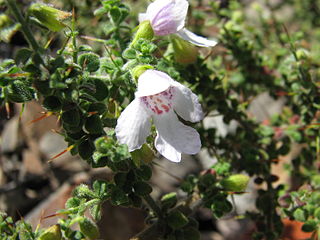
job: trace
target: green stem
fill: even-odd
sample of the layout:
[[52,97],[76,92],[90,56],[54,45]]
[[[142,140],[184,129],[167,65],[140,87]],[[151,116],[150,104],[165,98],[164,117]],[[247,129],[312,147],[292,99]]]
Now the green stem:
[[163,218],[163,215],[161,209],[159,207],[150,195],[147,195],[143,197],[146,202],[148,205],[154,212],[159,218]]
[[75,11],[73,7],[72,20],[72,25],[71,29],[72,29],[71,33],[72,37],[73,53],[73,62],[76,63],[77,63],[78,56],[77,43],[76,38],[78,34],[79,33],[75,31],[76,24],[75,13]]
[[20,11],[17,6],[17,4],[15,0],[7,0],[8,5],[17,21],[20,23],[22,28],[21,29],[27,41],[34,51],[38,52],[40,48],[37,42],[33,36],[25,19],[22,15]]

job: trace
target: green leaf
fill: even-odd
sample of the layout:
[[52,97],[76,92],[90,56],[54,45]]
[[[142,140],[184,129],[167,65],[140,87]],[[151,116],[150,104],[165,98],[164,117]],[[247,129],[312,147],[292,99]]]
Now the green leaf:
[[137,54],[136,50],[131,48],[127,48],[122,54],[123,57],[127,59],[135,59],[137,55]]
[[132,152],[130,152],[132,158],[136,166],[139,167],[141,164],[141,162],[150,163],[155,157],[153,152],[149,146],[150,145],[146,144],[147,143],[143,144],[141,148],[136,150]]
[[142,62],[140,63],[148,64],[152,63],[153,59],[154,60],[152,56],[150,55],[143,55],[138,57],[138,61]]
[[117,187],[114,187],[111,191],[111,200],[112,204],[117,205],[121,205],[129,202],[129,200],[127,196],[123,190]]
[[41,69],[40,71],[39,67],[32,63],[25,65],[23,68],[24,71],[37,75],[41,75]]
[[16,80],[8,86],[8,97],[10,101],[15,102],[24,102],[31,101],[33,98],[34,100],[34,93],[33,89],[28,86],[24,81]]
[[123,4],[119,9],[121,13],[121,15],[120,22],[124,21],[127,16],[128,16],[130,12],[130,8],[129,10],[126,5]]
[[80,122],[80,113],[78,109],[76,107],[69,110],[63,112],[61,116],[62,121],[67,124],[71,126],[79,126]]
[[62,104],[58,97],[54,96],[49,96],[45,98],[43,102],[43,107],[47,109],[49,111],[60,111],[62,107]]
[[200,177],[199,182],[202,185],[206,187],[213,187],[216,182],[216,177],[212,174],[208,173]]
[[31,225],[27,223],[22,220],[16,222],[16,230],[18,234],[19,232],[19,240],[31,240],[35,239],[32,229]]
[[312,187],[319,188],[320,188],[320,175],[315,175],[311,177],[311,184],[314,186]]
[[94,205],[89,208],[90,213],[94,219],[95,221],[99,221],[101,218],[101,205],[99,204],[95,205]]
[[174,230],[183,228],[188,222],[188,218],[181,212],[177,210],[170,212],[166,219],[167,224]]
[[85,236],[91,240],[95,240],[95,239],[99,238],[100,235],[98,227],[93,221],[87,218],[83,218],[83,220],[79,222],[80,230]]
[[300,208],[296,209],[293,213],[294,218],[298,221],[305,222],[307,218],[307,217],[306,213],[303,209]]
[[18,65],[20,63],[25,64],[27,61],[31,56],[33,52],[31,52],[33,51],[27,48],[22,48],[18,51],[17,52],[15,56],[15,60]]
[[102,136],[104,137],[101,137],[95,140],[95,146],[98,152],[102,153],[103,154],[107,154],[110,150],[111,149],[113,144],[113,140],[110,138],[106,136]]
[[109,13],[112,20],[115,24],[118,24],[120,22],[121,16],[121,12],[118,7],[115,6],[111,8]]
[[152,191],[152,187],[147,183],[142,181],[138,181],[133,184],[134,191],[136,195],[140,196],[144,196],[150,194]]
[[74,208],[79,206],[81,202],[79,198],[73,197],[72,197],[68,199],[65,205],[67,209],[68,208]]
[[61,56],[57,56],[54,60],[50,61],[50,71],[53,72],[57,70],[57,68],[63,67],[65,63],[64,58]]
[[320,207],[316,208],[314,212],[314,216],[320,221]]
[[62,238],[62,234],[61,229],[59,224],[55,224],[57,225],[54,225],[45,230],[45,232],[40,235],[39,240],[61,240]]
[[87,140],[86,140],[82,142],[81,142],[78,147],[78,150],[80,157],[86,160],[87,160],[92,156],[95,149],[94,146],[91,141]]
[[217,162],[216,164],[211,167],[216,171],[218,175],[225,175],[230,172],[231,165],[229,164],[231,163],[225,162]]
[[90,104],[90,105],[87,112],[96,112],[100,115],[104,114],[107,110],[106,104],[100,103],[94,103]]
[[174,192],[166,194],[161,198],[161,204],[162,208],[167,209],[174,207],[176,204],[178,199],[177,198],[177,194]]
[[108,182],[100,180],[95,180],[93,184],[93,188],[94,192],[98,195],[100,199],[105,199],[108,195]]
[[108,155],[107,157],[105,154],[98,152],[94,152],[93,156],[92,157],[92,164],[91,162],[92,167],[96,168],[103,167],[107,166],[109,161]]
[[40,93],[45,96],[49,96],[49,95],[53,94],[53,89],[50,88],[50,83],[49,81],[45,81],[35,80],[33,84],[34,84],[35,89]]
[[103,132],[103,127],[102,122],[99,116],[100,115],[95,114],[91,116],[87,118],[86,117],[85,126],[85,130],[90,133],[93,134],[98,134]]
[[98,79],[94,79],[95,91],[93,95],[98,101],[102,101],[108,97],[109,93],[108,87],[107,86],[103,81]]
[[73,192],[73,196],[77,198],[93,199],[97,197],[95,193],[90,189],[89,188],[88,186],[84,184],[81,184],[75,188]]
[[136,171],[137,175],[143,180],[147,181],[150,180],[150,179],[152,175],[152,171],[151,167],[150,167],[147,165],[144,165],[140,166]]
[[101,7],[97,9],[94,11],[94,16],[99,16],[100,17],[105,14],[110,10],[108,9],[105,8],[105,7]]
[[117,172],[119,173],[116,173],[113,179],[114,179],[114,183],[119,187],[121,187],[125,185],[127,178],[127,173],[121,172]]
[[317,222],[319,221],[313,220],[308,220],[307,222],[303,224],[302,229],[302,231],[307,232],[312,232],[316,230],[319,223]]
[[79,56],[78,62],[80,66],[82,66],[83,69],[89,72],[94,72],[98,70],[100,66],[100,59],[98,55],[93,53],[84,53]]

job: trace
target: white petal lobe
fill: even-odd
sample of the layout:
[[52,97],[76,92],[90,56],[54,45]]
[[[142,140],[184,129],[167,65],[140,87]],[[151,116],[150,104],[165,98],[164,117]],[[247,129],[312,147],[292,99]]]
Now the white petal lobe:
[[175,81],[173,84],[174,88],[175,86],[173,102],[173,107],[177,114],[183,118],[184,120],[192,122],[198,122],[202,120],[203,118],[203,113],[202,108],[199,102],[198,98],[190,89]]
[[[157,129],[158,133],[162,140],[173,147],[177,152],[189,154],[196,154],[200,151],[201,145],[200,137],[197,131],[194,129],[181,123],[178,119],[176,115],[172,110],[168,113],[160,116],[154,114],[153,117],[154,123]],[[157,145],[156,146],[158,149]]]
[[158,152],[167,159],[173,162],[180,162],[181,160],[181,153],[177,151],[174,147],[169,144],[158,134],[155,140],[155,146]]
[[187,41],[188,41],[193,44],[200,47],[212,47],[216,45],[217,43],[217,41],[215,40],[210,40],[206,38],[199,36],[184,28],[183,27],[177,34],[182,38]]
[[187,0],[176,0],[174,8],[172,9],[172,13],[173,17],[175,20],[177,27],[177,31],[181,30],[185,26],[185,22],[188,10],[188,8],[189,4]]
[[150,121],[151,119],[149,114],[145,111],[144,107],[141,103],[139,98],[136,98],[129,104],[121,114],[117,122],[117,125],[115,129],[117,140],[122,144],[127,144],[130,152],[140,148],[145,141],[150,132],[151,123]]
[[138,89],[136,93],[135,92],[136,97],[140,97],[153,95],[157,94],[166,90],[170,87],[170,82],[173,81],[168,75],[162,72],[154,70],[147,70],[142,74],[141,74],[138,80]]

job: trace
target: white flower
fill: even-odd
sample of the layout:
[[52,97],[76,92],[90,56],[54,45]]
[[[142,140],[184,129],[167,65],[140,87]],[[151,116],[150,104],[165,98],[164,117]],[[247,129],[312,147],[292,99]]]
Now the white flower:
[[117,138],[121,144],[127,144],[130,152],[139,149],[145,142],[147,137],[150,133],[151,123],[151,118],[157,129],[157,135],[155,141],[155,146],[159,153],[169,160],[175,162],[181,162],[181,153],[190,154],[195,154],[199,152],[201,147],[200,137],[197,131],[191,127],[185,125],[179,121],[176,113],[186,121],[197,122],[203,118],[203,113],[197,97],[190,89],[175,81],[166,74],[162,72],[154,70],[147,70],[138,78],[138,89],[135,94],[135,98],[120,115],[115,129]]
[[149,20],[155,34],[161,36],[171,34],[176,34],[195,45],[202,47],[212,47],[216,45],[217,41],[213,40],[209,40],[203,37],[198,36],[185,28],[184,28],[189,4],[187,0],[156,0],[148,6],[146,13],[139,13],[139,21],[141,22]]

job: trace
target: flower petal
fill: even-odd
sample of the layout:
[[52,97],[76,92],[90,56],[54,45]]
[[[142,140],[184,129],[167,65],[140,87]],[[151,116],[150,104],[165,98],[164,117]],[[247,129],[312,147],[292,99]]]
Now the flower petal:
[[148,17],[148,20],[153,21],[154,18],[162,11],[173,4],[174,4],[173,0],[156,0],[154,1],[148,5],[148,7],[146,13]]
[[184,27],[186,17],[188,8],[188,2],[185,0],[156,0],[148,6],[146,14],[147,14],[147,19],[150,20],[153,29],[155,34],[161,36],[170,34],[175,33]]
[[176,113],[184,119],[184,120],[192,122],[198,122],[203,119],[203,113],[202,108],[199,102],[197,95],[194,94],[190,89],[175,81],[171,84],[175,87],[174,90],[173,107]]
[[135,92],[136,97],[140,97],[153,95],[157,94],[166,90],[170,87],[170,82],[173,81],[168,75],[162,72],[155,70],[146,70],[145,72],[141,74],[138,80],[138,89],[136,93]]
[[185,20],[187,15],[189,4],[187,0],[176,0],[174,8],[172,9],[174,18],[177,26],[177,31],[178,31],[184,28],[185,24]]
[[158,134],[155,140],[155,146],[158,152],[167,159],[173,162],[180,162],[181,160],[181,153],[177,151],[174,147],[169,144]]
[[151,125],[150,116],[145,110],[143,105],[141,105],[140,99],[136,98],[127,106],[118,119],[116,129],[115,127],[116,136],[118,140],[121,144],[127,144],[130,152],[140,148],[146,140],[146,138],[149,134]]
[[[165,147],[168,145],[172,146],[177,152],[189,154],[195,154],[200,151],[201,145],[200,137],[197,131],[191,127],[185,125],[181,123],[178,119],[177,115],[172,111],[161,115],[153,115],[153,120],[158,132],[158,134],[161,139],[156,142],[156,148],[163,149],[163,143],[163,142],[167,143],[164,145]],[[162,144],[158,146],[157,143]],[[168,152],[172,152],[170,149]],[[164,150],[161,151],[164,152]]]
[[187,41],[188,41],[193,44],[200,47],[212,47],[216,45],[217,43],[217,41],[215,40],[210,40],[206,38],[199,36],[184,28],[183,27],[177,34],[182,38]]

